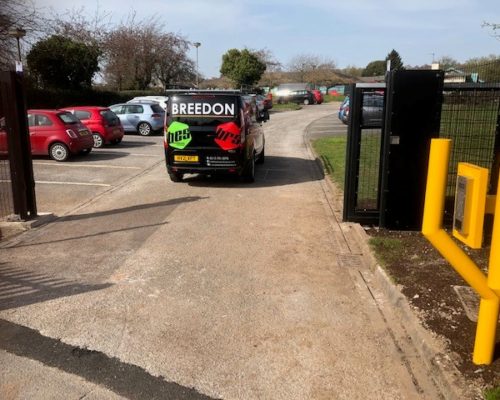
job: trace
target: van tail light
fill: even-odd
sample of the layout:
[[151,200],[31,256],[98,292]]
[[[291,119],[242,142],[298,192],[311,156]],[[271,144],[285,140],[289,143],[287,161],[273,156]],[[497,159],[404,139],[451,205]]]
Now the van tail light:
[[71,129],[67,129],[66,132],[67,133],[69,137],[74,139],[78,138],[78,135]]
[[228,122],[217,126],[215,142],[222,150],[231,150],[242,147],[242,137],[244,141],[244,137],[241,130],[236,123],[232,122]]

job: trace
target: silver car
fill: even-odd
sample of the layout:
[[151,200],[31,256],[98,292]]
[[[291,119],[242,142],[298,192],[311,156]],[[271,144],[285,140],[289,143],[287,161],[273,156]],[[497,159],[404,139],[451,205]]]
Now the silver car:
[[145,101],[143,102],[138,102],[113,105],[109,107],[119,118],[123,126],[125,132],[137,132],[143,136],[147,136],[154,132],[164,129],[165,111],[157,102],[151,102]]

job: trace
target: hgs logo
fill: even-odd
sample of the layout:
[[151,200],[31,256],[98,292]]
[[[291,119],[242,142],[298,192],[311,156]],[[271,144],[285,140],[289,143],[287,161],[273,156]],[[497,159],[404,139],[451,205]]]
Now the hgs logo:
[[218,126],[216,132],[216,137],[215,141],[220,148],[224,150],[230,150],[235,149],[239,147],[241,143],[241,132],[239,127],[233,122],[228,122],[230,123],[225,123]]

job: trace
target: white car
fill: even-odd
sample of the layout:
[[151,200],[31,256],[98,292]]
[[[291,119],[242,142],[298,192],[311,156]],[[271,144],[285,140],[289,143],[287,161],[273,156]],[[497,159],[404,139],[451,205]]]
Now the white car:
[[129,103],[135,103],[145,101],[153,101],[157,103],[165,110],[168,99],[168,97],[166,96],[138,96],[140,97],[136,97],[126,102]]

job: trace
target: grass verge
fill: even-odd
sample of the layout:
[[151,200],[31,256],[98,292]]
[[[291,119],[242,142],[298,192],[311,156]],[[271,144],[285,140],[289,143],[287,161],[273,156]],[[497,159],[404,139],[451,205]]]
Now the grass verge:
[[343,191],[344,187],[345,163],[347,137],[344,135],[340,136],[330,137],[317,139],[312,142],[312,146],[321,159],[327,174],[329,175],[331,180],[335,181]]
[[272,110],[273,112],[290,111],[299,110],[302,108],[301,105],[294,103],[284,103],[280,104],[274,103],[273,106]]
[[500,400],[500,387],[496,387],[494,388],[485,390],[484,395],[484,399],[487,400]]

